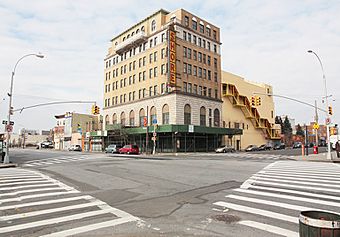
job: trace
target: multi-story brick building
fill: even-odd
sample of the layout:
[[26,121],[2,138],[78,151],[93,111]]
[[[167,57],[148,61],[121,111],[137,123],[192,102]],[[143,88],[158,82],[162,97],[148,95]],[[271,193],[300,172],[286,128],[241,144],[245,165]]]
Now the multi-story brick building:
[[220,29],[207,21],[184,10],[180,9],[173,12],[160,10],[131,27],[111,40],[111,45],[105,58],[104,99],[104,107],[103,112],[105,124],[105,128],[108,132],[107,143],[118,142],[114,135],[124,127],[129,141],[140,145],[144,151],[154,145],[150,140],[151,135],[155,137],[157,151],[203,151],[212,150],[221,144],[223,135],[231,136],[242,133],[242,129],[232,128],[223,128],[221,121],[222,104],[221,95],[221,80]]

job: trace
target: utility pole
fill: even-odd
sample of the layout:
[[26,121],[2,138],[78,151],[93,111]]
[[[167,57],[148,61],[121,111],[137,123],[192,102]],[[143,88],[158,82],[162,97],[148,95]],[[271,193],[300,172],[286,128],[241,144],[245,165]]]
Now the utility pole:
[[[315,100],[315,123],[318,124],[318,117],[317,104],[317,100]],[[315,128],[315,135],[316,141],[315,146],[318,147],[318,130],[319,129]]]

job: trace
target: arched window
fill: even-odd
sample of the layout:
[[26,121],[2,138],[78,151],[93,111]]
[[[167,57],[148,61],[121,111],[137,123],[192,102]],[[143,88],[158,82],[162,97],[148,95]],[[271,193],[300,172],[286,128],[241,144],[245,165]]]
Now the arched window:
[[132,32],[131,35],[131,37],[136,33]]
[[130,38],[130,34],[128,34],[127,37],[127,39]]
[[143,32],[145,32],[145,27],[143,25],[141,28],[142,33]]
[[184,107],[184,124],[191,124],[191,106],[188,104],[187,103]]
[[145,110],[143,109],[144,108],[140,109],[139,114],[139,126],[142,127],[144,126]]
[[123,37],[123,41],[125,41],[125,37]]
[[205,107],[202,106],[200,109],[200,126],[206,126],[206,111]]
[[169,124],[169,106],[166,104],[165,104],[162,109],[162,124]]
[[137,35],[139,33],[139,29],[137,29],[136,32]]
[[152,20],[151,27],[151,31],[155,31],[156,29],[156,21],[154,20]]
[[105,118],[105,125],[108,125],[109,123],[109,115],[106,115]]
[[117,114],[115,113],[114,112],[112,120],[113,124],[117,124]]
[[151,107],[150,112],[150,119],[151,125],[153,124],[157,124],[157,114],[156,109],[153,105],[153,107]]
[[214,127],[220,127],[220,114],[218,109],[215,109],[214,112]]
[[129,116],[129,122],[130,126],[134,126],[135,120],[135,115],[133,110],[131,110]]
[[125,126],[125,114],[126,113],[122,112],[120,117],[121,121],[121,125],[124,126]]

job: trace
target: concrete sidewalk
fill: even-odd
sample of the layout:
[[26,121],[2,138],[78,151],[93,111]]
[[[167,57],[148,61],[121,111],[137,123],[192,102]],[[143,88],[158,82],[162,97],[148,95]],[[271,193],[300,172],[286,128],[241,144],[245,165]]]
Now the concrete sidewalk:
[[334,151],[332,151],[331,154],[331,159],[327,159],[327,153],[311,154],[307,156],[296,156],[291,159],[294,159],[300,161],[306,161],[323,162],[327,162],[340,163],[340,158],[337,158],[336,152]]

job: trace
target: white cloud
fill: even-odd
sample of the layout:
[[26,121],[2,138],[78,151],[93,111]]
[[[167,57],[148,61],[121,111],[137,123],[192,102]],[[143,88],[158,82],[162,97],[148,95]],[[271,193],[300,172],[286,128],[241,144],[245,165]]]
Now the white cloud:
[[[96,0],[77,1],[63,0],[53,1],[35,0],[26,5],[18,0],[9,0],[0,2],[0,51],[0,99],[5,98],[9,87],[11,71],[16,61],[24,54],[40,51],[46,55],[45,59],[28,58],[21,62],[16,73],[14,85],[14,103],[16,107],[55,100],[96,100],[101,106],[103,95],[103,59],[106,55],[110,39],[135,23],[161,8],[171,11],[182,7],[220,27],[222,36],[222,65],[224,69],[252,80],[272,84],[275,93],[291,96],[312,103],[317,99],[321,104],[321,98],[324,94],[321,69],[316,58],[312,55],[307,53],[307,49],[312,49],[319,54],[324,65],[329,91],[337,101],[332,102],[335,114],[340,114],[340,98],[337,98],[340,86],[338,61],[340,61],[340,23],[336,20],[340,7],[338,1],[325,1],[320,0],[306,1],[221,1],[217,0],[203,1],[185,1],[181,3],[173,3],[173,1],[139,1],[135,0],[115,1]],[[90,105],[42,107],[15,116],[19,123],[29,128],[48,128],[54,125],[53,115],[68,110],[75,110],[79,112],[89,112]],[[298,122],[309,122],[313,117],[313,109],[281,99],[276,99],[276,113],[287,114],[296,118]],[[5,118],[8,102],[0,102],[0,118]],[[340,115],[335,115],[336,120],[339,121]],[[38,114],[40,121],[35,121]],[[26,95],[33,95],[39,97],[30,97]]]

